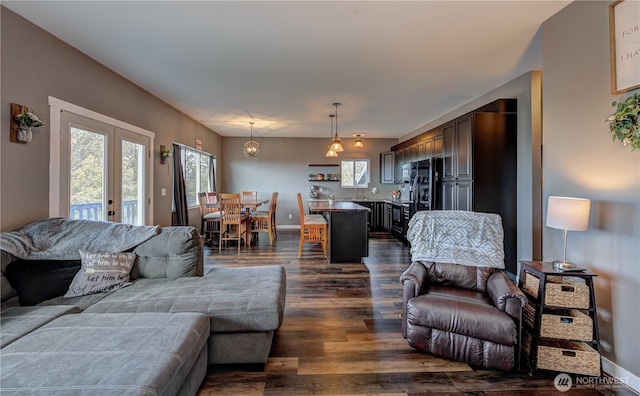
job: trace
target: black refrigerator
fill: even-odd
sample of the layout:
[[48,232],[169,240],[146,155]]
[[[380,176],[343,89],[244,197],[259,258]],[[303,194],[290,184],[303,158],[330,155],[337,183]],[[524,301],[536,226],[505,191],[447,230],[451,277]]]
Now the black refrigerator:
[[442,179],[442,158],[435,157],[425,160],[411,163],[410,214],[412,217],[415,212],[425,210],[442,210]]

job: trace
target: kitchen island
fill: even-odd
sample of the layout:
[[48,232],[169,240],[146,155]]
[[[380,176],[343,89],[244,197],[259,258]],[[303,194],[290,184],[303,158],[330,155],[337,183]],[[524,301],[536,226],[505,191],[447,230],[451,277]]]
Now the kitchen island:
[[368,227],[367,220],[370,209],[364,206],[351,202],[338,201],[331,205],[326,201],[313,201],[309,203],[309,209],[310,213],[320,213],[328,220],[328,257],[330,263],[335,263],[362,262],[362,258],[368,256]]

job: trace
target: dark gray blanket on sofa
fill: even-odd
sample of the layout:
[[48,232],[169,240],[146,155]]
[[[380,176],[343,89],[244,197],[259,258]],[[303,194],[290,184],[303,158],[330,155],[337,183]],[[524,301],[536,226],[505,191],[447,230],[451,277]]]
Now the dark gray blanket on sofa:
[[69,260],[80,259],[79,249],[91,252],[104,252],[113,253],[127,251],[146,241],[160,232],[160,226],[135,226],[117,223],[86,220],[74,220],[63,218],[48,218],[33,222],[17,229],[1,233],[0,238],[0,250],[5,251],[17,258],[28,260]]

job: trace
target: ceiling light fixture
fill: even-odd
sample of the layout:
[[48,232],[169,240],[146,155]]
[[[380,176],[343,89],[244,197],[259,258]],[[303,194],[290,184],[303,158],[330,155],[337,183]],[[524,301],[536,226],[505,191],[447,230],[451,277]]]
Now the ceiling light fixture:
[[336,157],[338,156],[336,152],[333,148],[333,118],[336,116],[332,114],[329,116],[331,120],[330,140],[330,144],[327,152],[325,156],[328,157]]
[[260,147],[259,143],[253,140],[252,136],[253,126],[254,122],[248,122],[251,126],[251,133],[250,140],[246,142],[243,146],[244,156],[247,157],[258,157],[259,155]]
[[355,138],[354,148],[364,148],[364,146],[361,134],[357,134],[356,133]]
[[338,112],[337,110],[340,103],[333,103],[333,106],[335,106],[335,116],[336,120],[335,135],[334,139],[333,139],[331,148],[337,153],[344,151],[343,147],[342,147],[340,139],[338,135]]

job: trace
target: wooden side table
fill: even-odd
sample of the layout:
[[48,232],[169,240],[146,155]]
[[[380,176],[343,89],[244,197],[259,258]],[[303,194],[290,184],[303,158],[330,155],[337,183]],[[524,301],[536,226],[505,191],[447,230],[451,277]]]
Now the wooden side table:
[[[597,275],[587,271],[562,271],[555,268],[550,262],[530,261],[521,261],[518,284],[530,301],[524,316],[524,347],[528,362],[530,373],[539,368],[549,370],[596,376],[602,375],[602,369],[599,345],[599,333],[593,279]],[[584,283],[575,279],[581,279]]]

